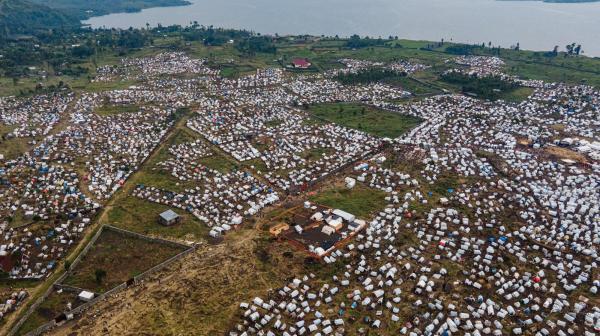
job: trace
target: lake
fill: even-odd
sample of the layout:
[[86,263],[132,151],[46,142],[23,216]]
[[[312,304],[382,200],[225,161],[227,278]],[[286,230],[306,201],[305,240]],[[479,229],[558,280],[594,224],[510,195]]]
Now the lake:
[[326,35],[349,36],[353,34],[387,37],[391,35],[400,38],[437,41],[441,39],[471,43],[491,42],[506,48],[519,42],[522,49],[537,50],[550,50],[557,44],[562,51],[565,45],[572,42],[582,44],[584,53],[589,56],[600,56],[600,3],[557,4],[534,1],[458,0],[239,0],[190,0],[191,6],[154,8],[137,13],[114,14],[92,18],[84,22],[94,27],[121,28],[153,26],[174,24],[187,25],[194,20],[200,24],[228,28],[242,28],[262,33]]

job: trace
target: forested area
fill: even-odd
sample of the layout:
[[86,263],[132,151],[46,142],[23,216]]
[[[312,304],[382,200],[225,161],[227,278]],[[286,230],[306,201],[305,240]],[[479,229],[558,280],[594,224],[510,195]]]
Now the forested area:
[[441,79],[446,82],[459,86],[461,91],[465,93],[474,94],[481,98],[493,100],[500,98],[503,93],[519,88],[519,85],[513,82],[505,80],[498,76],[479,77],[461,73],[459,72],[449,72],[442,75]]
[[386,69],[376,68],[369,68],[369,69],[355,73],[342,73],[336,76],[336,80],[337,80],[343,84],[347,85],[364,84],[392,80],[408,76],[405,72],[399,72]]
[[92,16],[106,15],[106,14],[122,12],[136,12],[146,8],[187,5],[190,3],[185,0],[84,0],[28,0],[35,3],[43,5],[62,12],[79,19],[86,19]]
[[381,38],[377,38],[377,39],[367,37],[363,38],[362,38],[358,35],[354,35],[350,37],[346,43],[346,47],[356,49],[364,48],[369,47],[380,46],[384,45],[387,41]]
[[39,33],[41,30],[70,28],[79,26],[79,20],[60,11],[54,10],[46,6],[33,3],[26,0],[0,0],[0,42],[5,40],[9,37],[18,34],[28,34]]

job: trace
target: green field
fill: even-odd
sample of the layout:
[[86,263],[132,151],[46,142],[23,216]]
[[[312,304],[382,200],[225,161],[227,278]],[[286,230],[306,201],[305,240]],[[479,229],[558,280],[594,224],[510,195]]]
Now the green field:
[[[168,206],[151,202],[132,196],[127,196],[119,202],[119,204],[109,209],[105,223],[121,228],[146,235],[155,236],[168,239],[176,239],[188,241],[197,241],[208,237],[209,228],[206,224],[197,219],[191,214],[185,211],[178,209],[174,209]],[[181,222],[175,225],[167,227],[159,224],[158,219],[159,214],[169,209],[176,211],[181,217]]]
[[343,210],[353,214],[359,218],[365,219],[370,218],[373,213],[382,209],[385,203],[386,193],[380,190],[372,189],[358,183],[353,189],[348,189],[344,187],[336,187],[324,190],[316,195],[309,198],[309,200],[315,203],[329,207]]
[[308,161],[313,162],[319,160],[324,155],[330,155],[334,153],[334,152],[333,148],[312,148],[314,149],[307,150],[301,153],[300,154],[301,157]]
[[222,155],[217,153],[217,154],[199,159],[197,162],[209,168],[220,172],[224,174],[228,173],[238,168],[237,164],[234,164],[232,160]]
[[502,93],[499,98],[508,102],[513,102],[517,103],[521,102],[525,100],[532,94],[533,94],[534,90],[533,88],[524,87],[520,87],[520,88],[515,89],[508,92]]
[[434,94],[441,93],[441,90],[434,88],[435,87],[425,85],[421,83],[413,78],[409,77],[399,77],[385,81],[384,82],[391,85],[399,87],[415,95],[429,95]]
[[141,108],[137,105],[104,105],[100,107],[95,109],[94,112],[98,114],[103,116],[107,116],[116,115],[124,113],[131,113],[138,112]]
[[400,114],[379,109],[373,107],[355,103],[335,103],[333,104],[324,104],[314,105],[309,108],[309,112],[315,117],[322,120],[335,123],[347,127],[363,131],[379,137],[396,138],[421,123],[421,119],[414,117]]

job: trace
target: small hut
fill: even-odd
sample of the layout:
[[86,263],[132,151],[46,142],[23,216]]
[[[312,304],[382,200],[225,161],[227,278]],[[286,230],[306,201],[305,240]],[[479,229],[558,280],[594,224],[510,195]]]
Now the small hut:
[[169,210],[165,211],[159,215],[159,223],[165,226],[171,226],[180,222],[181,217],[175,212],[169,209]]

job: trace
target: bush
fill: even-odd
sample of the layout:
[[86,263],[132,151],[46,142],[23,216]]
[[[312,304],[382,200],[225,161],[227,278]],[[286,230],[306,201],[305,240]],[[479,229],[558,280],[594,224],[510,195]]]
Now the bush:
[[107,273],[105,270],[101,269],[96,269],[95,272],[95,279],[98,284],[101,284],[104,278],[106,277]]

